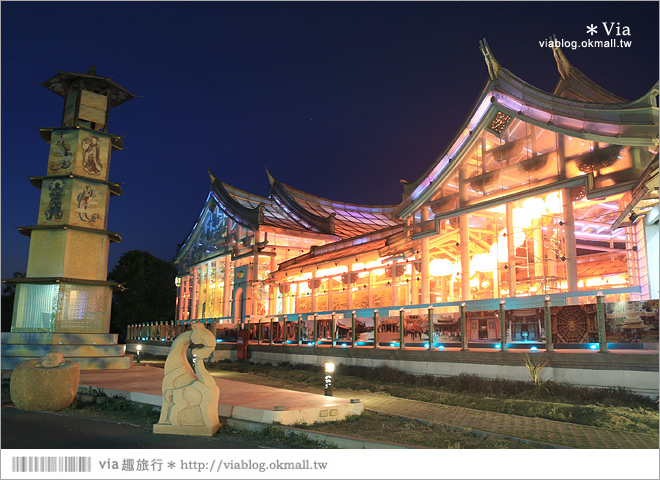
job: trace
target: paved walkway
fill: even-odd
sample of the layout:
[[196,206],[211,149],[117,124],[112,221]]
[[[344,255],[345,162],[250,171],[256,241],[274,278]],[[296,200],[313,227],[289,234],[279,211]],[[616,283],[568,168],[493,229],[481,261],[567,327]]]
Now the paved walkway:
[[348,393],[339,391],[335,395],[346,398],[359,397],[367,409],[383,413],[480,431],[567,447],[595,449],[606,448],[624,448],[628,449],[651,448],[658,449],[658,436],[600,428],[543,419],[436,404],[362,392],[352,392]]
[[[335,388],[334,395],[343,398],[359,398],[364,404],[366,409],[386,414],[463,428],[468,428],[477,431],[571,448],[604,449],[622,448],[627,449],[659,449],[659,436],[587,426],[538,418],[527,417],[424,402],[371,393]],[[274,386],[277,380],[254,375],[225,372],[214,374],[235,380],[266,384]],[[286,388],[307,391],[312,387],[302,386],[298,387],[287,384]]]
[[[219,414],[224,417],[263,423],[277,422],[284,425],[294,425],[298,423],[312,423],[324,419],[328,421],[342,420],[350,415],[361,414],[364,405],[351,403],[347,398],[324,396],[321,392],[279,388],[275,385],[271,386],[256,382],[248,383],[216,376],[215,381],[219,388]],[[81,371],[79,385],[100,388],[108,395],[122,394],[128,400],[162,406],[162,389],[164,369],[143,364],[133,366],[127,370],[97,370]]]

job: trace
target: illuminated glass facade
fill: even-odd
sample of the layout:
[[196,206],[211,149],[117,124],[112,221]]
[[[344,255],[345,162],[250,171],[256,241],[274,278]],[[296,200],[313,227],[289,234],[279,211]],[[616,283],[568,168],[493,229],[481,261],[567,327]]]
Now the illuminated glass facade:
[[[564,73],[553,94],[537,90],[500,67],[488,69],[492,77],[452,143],[418,180],[405,185],[402,204],[389,206],[350,205],[316,197],[278,182],[268,173],[271,188],[268,198],[247,194],[212,179],[212,191],[198,223],[178,253],[180,291],[177,321],[215,317],[220,322],[259,322],[275,316],[303,314],[306,327],[312,315],[323,316],[338,312],[337,322],[357,311],[358,324],[367,325],[373,309],[381,309],[389,319],[399,307],[434,307],[446,321],[435,334],[455,338],[457,306],[462,302],[486,302],[479,312],[468,319],[471,339],[499,339],[498,301],[502,300],[549,296],[564,305],[593,303],[597,292],[602,292],[608,302],[657,299],[656,253],[645,237],[657,234],[657,223],[639,218],[626,224],[616,221],[629,206],[635,183],[658,157],[658,110],[652,92],[635,102],[626,102],[594,84],[575,69]],[[511,312],[508,335],[513,340],[540,340],[543,330],[536,311],[521,309]],[[246,315],[236,316],[236,268],[247,266]],[[429,325],[408,308],[406,331],[422,340]],[[369,334],[366,325],[360,335]]]

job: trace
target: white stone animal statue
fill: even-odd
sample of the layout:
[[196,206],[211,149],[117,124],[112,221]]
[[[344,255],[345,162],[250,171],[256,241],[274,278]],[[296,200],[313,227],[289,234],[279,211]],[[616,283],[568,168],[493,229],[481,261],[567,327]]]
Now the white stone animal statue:
[[[214,379],[205,368],[204,360],[214,352],[216,345],[216,337],[200,323],[193,323],[192,329],[181,334],[174,340],[166,361],[162,387],[163,397],[162,409],[159,421],[153,428],[153,433],[162,434],[213,436],[220,427],[218,412],[219,389]],[[186,357],[189,344],[204,346],[193,348],[192,353],[196,358],[194,372]]]

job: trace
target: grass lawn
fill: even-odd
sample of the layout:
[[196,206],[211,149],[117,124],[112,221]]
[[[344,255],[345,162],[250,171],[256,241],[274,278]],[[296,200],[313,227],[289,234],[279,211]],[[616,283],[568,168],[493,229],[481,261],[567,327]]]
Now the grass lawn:
[[[376,368],[339,366],[335,376],[335,388],[377,393],[415,400],[530,417],[536,417],[597,427],[658,435],[658,401],[620,389],[593,389],[546,382],[538,386],[531,382],[520,382],[505,380],[490,380],[468,375],[449,377],[417,376],[385,367]],[[307,390],[311,385],[319,389],[323,382],[323,373],[319,367],[307,365],[270,365],[223,361],[208,364],[209,371],[247,373],[254,378],[245,380],[293,389]]]
[[383,441],[426,448],[441,449],[509,449],[536,448],[533,444],[525,443],[512,439],[475,433],[468,429],[459,429],[438,424],[426,424],[413,420],[365,411],[364,415],[351,417],[343,421],[317,424],[300,427],[322,432],[346,436],[351,436],[378,441]]

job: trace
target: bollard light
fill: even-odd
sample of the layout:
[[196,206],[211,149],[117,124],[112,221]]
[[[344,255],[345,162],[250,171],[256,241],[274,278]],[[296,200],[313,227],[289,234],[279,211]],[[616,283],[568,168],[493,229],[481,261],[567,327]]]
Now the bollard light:
[[138,344],[136,347],[137,361],[136,363],[140,364],[140,354],[142,349],[142,345]]
[[333,396],[333,376],[335,369],[335,364],[332,362],[325,362],[324,367],[325,374],[324,381],[324,388],[326,396]]

